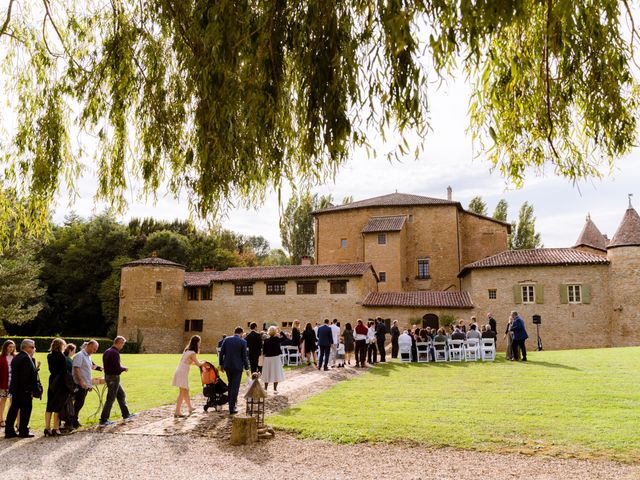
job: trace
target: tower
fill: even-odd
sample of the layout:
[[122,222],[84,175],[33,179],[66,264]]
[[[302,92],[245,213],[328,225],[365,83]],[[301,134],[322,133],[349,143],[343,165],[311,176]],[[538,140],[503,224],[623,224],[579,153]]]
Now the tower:
[[594,254],[599,255],[606,255],[607,239],[599,230],[591,219],[589,213],[586,218],[585,225],[576,242],[572,248]]
[[621,346],[640,345],[640,217],[629,202],[629,207],[626,211],[620,224],[615,234],[607,246],[607,256],[610,261],[610,272],[609,276],[610,296],[612,304],[611,321],[611,337],[613,346]]
[[179,353],[184,346],[183,331],[184,322],[183,315],[183,306],[185,266],[156,257],[155,252],[152,257],[134,261],[123,265],[121,273],[118,325],[118,333],[133,341],[142,341],[141,350],[148,353]]

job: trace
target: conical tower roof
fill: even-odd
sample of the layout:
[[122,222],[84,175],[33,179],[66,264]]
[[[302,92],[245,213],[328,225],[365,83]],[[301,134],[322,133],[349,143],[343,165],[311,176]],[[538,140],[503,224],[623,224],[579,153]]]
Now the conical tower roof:
[[573,248],[581,246],[586,246],[605,251],[607,246],[607,241],[603,234],[599,230],[591,219],[590,215],[588,215],[584,227],[577,240]]
[[616,232],[607,247],[608,248],[612,248],[626,246],[640,246],[640,217],[634,208],[630,206],[626,211],[624,216]]

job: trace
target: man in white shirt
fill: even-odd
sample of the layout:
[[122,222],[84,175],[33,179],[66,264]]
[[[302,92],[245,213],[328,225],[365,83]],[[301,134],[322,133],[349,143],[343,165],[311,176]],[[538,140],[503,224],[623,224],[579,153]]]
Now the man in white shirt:
[[337,319],[333,319],[331,327],[333,338],[333,343],[331,346],[331,353],[330,357],[332,369],[335,366],[337,354],[337,348],[339,343],[340,333],[340,327]]
[[78,419],[79,413],[83,406],[88,392],[92,387],[92,376],[93,362],[90,356],[99,349],[99,343],[95,340],[90,340],[84,348],[73,358],[73,377],[74,381],[79,387],[74,397],[74,417],[70,421],[71,428],[78,428],[80,425]]
[[400,358],[402,358],[403,353],[409,352],[409,359],[411,357],[412,337],[409,335],[407,330],[404,330],[402,334],[398,338],[398,347],[400,355]]
[[374,322],[370,321],[368,325],[367,342],[367,348],[368,346],[367,355],[368,364],[373,365],[377,363],[377,348],[375,334],[375,326]]

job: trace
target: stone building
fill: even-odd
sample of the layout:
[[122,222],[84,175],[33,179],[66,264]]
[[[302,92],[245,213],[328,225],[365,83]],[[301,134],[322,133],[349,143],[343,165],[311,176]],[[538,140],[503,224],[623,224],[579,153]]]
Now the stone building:
[[640,319],[640,217],[630,205],[610,242],[588,217],[574,247],[513,251],[506,250],[510,225],[466,210],[452,199],[450,191],[447,200],[397,193],[314,211],[316,238],[315,264],[275,267],[231,268],[225,271],[186,272],[184,266],[154,257],[131,262],[122,268],[118,334],[142,339],[144,352],[179,352],[193,333],[203,336],[203,350],[212,352],[223,334],[228,334],[237,326],[276,324],[288,330],[295,319],[314,325],[326,318],[337,318],[342,324],[375,317],[399,321],[403,327],[415,324],[441,326],[459,318],[467,320],[474,314],[482,324],[491,311],[503,330],[510,310],[517,310],[525,320],[532,338],[536,332],[530,320],[535,313],[542,317],[541,335],[545,349],[640,345],[637,326]]

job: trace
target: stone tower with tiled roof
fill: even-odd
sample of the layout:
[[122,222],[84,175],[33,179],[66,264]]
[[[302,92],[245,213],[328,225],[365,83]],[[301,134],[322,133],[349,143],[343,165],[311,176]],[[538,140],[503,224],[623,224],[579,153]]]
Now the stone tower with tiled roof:
[[618,338],[616,345],[638,345],[638,330],[640,323],[640,297],[638,293],[640,289],[640,217],[630,203],[617,230],[607,246],[607,256],[611,262],[609,276],[610,295],[612,303],[611,322],[611,335]]
[[599,255],[606,255],[607,239],[599,230],[591,219],[590,215],[587,215],[586,221],[582,231],[579,236],[573,248],[576,249]]

